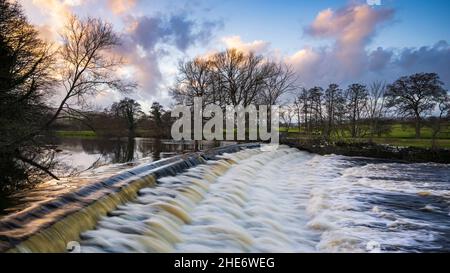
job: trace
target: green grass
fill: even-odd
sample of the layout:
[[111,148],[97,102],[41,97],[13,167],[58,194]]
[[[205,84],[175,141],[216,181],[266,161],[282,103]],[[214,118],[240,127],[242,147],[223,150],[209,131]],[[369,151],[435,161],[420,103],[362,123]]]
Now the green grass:
[[[399,124],[394,124],[391,128],[391,132],[388,134],[383,135],[383,137],[394,138],[415,138],[415,127]],[[422,127],[421,132],[421,138],[425,139],[429,139],[432,138],[432,132],[431,128],[424,126],[426,127]],[[438,138],[443,139],[450,139],[450,133],[449,129],[444,129],[444,130],[440,132]]]
[[85,130],[87,131],[56,131],[56,135],[60,137],[64,137],[68,138],[73,137],[90,138],[94,138],[97,137],[96,133],[93,131]]
[[[407,124],[392,124],[390,132],[382,135],[381,138],[394,138],[411,139],[415,139],[415,130],[414,126]],[[447,124],[442,126],[443,130],[438,134],[438,139],[450,139],[450,126]],[[432,131],[430,127],[424,126],[421,130],[421,139],[432,139]],[[294,127],[289,129],[289,133],[298,133],[299,131],[298,127]],[[287,132],[287,127],[280,127],[279,132]],[[348,137],[351,135],[348,133]]]
[[[289,128],[289,133],[296,133],[300,132],[299,128],[297,127],[295,128]],[[280,127],[279,130],[279,132],[287,132],[287,128],[285,127]]]
[[[430,148],[432,145],[432,140],[430,139],[421,139],[399,138],[373,138],[375,139],[371,139],[376,143],[381,144],[387,144],[393,146],[409,147]],[[439,148],[450,148],[450,139],[438,139],[440,140],[436,140],[436,143]]]
[[[391,130],[389,133],[383,134],[380,138],[376,137],[369,137],[356,139],[352,139],[349,133],[344,135],[343,140],[350,141],[364,141],[371,140],[376,143],[381,144],[386,144],[394,146],[409,147],[432,148],[432,129],[426,126],[422,127],[420,140],[415,138],[415,130],[414,126],[407,124],[402,124],[398,123],[391,126]],[[438,138],[436,142],[438,147],[442,148],[446,148],[450,149],[450,126],[443,125],[443,130],[438,134]],[[289,136],[295,138],[300,130],[295,127],[289,129]],[[280,127],[280,132],[287,132],[287,127]]]

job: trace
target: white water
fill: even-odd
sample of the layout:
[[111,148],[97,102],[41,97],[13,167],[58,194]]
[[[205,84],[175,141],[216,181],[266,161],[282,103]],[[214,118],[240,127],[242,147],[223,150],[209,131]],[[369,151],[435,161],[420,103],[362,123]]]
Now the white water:
[[178,176],[159,179],[158,187],[141,190],[139,198],[134,202],[120,207],[109,216],[102,219],[96,229],[82,234],[82,252],[317,252],[435,251],[449,249],[449,242],[438,243],[441,238],[447,238],[450,224],[449,206],[450,202],[449,167],[444,165],[380,163],[335,156],[317,156],[286,147],[282,147],[276,151],[264,152],[257,149],[224,155],[222,160],[193,168]]

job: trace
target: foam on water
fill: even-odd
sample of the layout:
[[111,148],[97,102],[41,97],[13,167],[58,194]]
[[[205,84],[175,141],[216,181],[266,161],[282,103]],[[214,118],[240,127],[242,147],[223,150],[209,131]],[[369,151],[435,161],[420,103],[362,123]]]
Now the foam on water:
[[430,251],[448,250],[450,242],[443,242],[448,236],[450,191],[448,166],[432,164],[406,164],[371,162],[338,156],[319,156],[282,146],[278,150],[270,151],[251,149],[232,154],[224,154],[220,160],[193,168],[178,176],[161,178],[157,187],[142,189],[136,201],[122,206],[99,222],[96,229],[82,234],[82,251],[87,252],[313,252],[317,251],[332,252]]

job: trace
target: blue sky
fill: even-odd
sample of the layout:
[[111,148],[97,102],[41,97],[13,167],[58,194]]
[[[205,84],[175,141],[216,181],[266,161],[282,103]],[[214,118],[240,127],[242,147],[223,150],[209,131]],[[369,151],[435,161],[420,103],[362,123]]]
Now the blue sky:
[[[125,42],[121,51],[129,62],[129,73],[141,86],[134,96],[147,107],[155,99],[167,105],[171,102],[167,91],[173,82],[179,61],[207,54],[230,47],[251,51],[287,63],[293,67],[299,75],[300,83],[306,86],[320,85],[324,86],[332,82],[344,85],[354,82],[370,83],[375,80],[391,81],[399,76],[422,71],[439,73],[446,85],[450,86],[450,73],[448,68],[450,63],[450,0],[381,0],[381,6],[368,6],[366,1],[356,0],[190,0],[21,0],[24,8],[32,23],[36,24],[47,39],[57,40],[57,35],[69,14],[99,16],[113,23],[116,29],[124,38]],[[100,106],[121,98],[116,94],[108,94],[96,98]]]
[[[303,35],[303,28],[313,21],[317,14],[326,8],[337,9],[352,3],[363,3],[367,1],[329,0],[218,0],[194,1],[191,5],[184,1],[141,1],[136,9],[145,14],[149,14],[161,12],[166,13],[187,11],[197,18],[219,19],[224,21],[224,28],[216,34],[225,35],[240,35],[245,40],[268,40],[276,47],[289,51],[293,51],[306,42],[312,42],[310,38]],[[396,14],[394,19],[382,29],[372,43],[388,47],[416,47],[433,44],[440,40],[448,40],[450,36],[450,0],[381,0],[381,8],[393,8]]]

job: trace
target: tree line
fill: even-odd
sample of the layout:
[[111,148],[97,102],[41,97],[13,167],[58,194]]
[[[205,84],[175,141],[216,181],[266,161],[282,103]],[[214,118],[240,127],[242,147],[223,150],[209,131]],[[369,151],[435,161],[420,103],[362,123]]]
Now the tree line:
[[113,137],[115,138],[126,137],[130,138],[139,137],[164,138],[170,138],[170,129],[173,122],[170,111],[165,109],[159,102],[153,102],[148,112],[144,111],[140,103],[133,99],[127,97],[112,104],[101,111],[89,111],[83,112],[84,118],[82,123],[77,119],[68,118],[57,122],[51,128],[56,131],[75,131],[92,130],[98,137],[109,138]]
[[421,130],[426,122],[433,128],[433,135],[437,136],[442,128],[443,120],[448,118],[450,106],[450,99],[447,91],[436,73],[419,73],[402,77],[390,84],[375,82],[369,85],[354,83],[343,89],[337,84],[331,84],[325,89],[321,87],[303,88],[297,85],[298,79],[292,68],[281,62],[276,62],[251,52],[247,53],[233,48],[204,57],[198,57],[179,64],[177,81],[171,91],[174,100],[185,105],[192,105],[194,97],[201,97],[204,105],[215,104],[224,107],[228,105],[241,105],[245,107],[251,104],[258,105],[283,105],[280,116],[285,126],[289,128],[295,123],[301,133],[308,136],[319,136],[327,139],[345,137],[357,138],[369,136],[380,136],[390,130],[386,120],[399,119],[413,120],[416,138],[421,138]]
[[421,138],[421,128],[426,124],[433,128],[433,133],[437,135],[442,128],[440,125],[449,118],[450,98],[447,91],[436,73],[417,73],[412,75],[402,77],[391,84],[380,82],[375,82],[368,86],[356,83],[349,85],[345,90],[336,84],[330,84],[325,90],[321,87],[305,88],[298,89],[294,94],[294,101],[285,107],[281,113],[281,117],[285,125],[291,127],[294,117],[299,131],[310,135],[317,134],[327,139],[348,137],[355,138],[379,136],[390,131],[389,120],[411,120],[414,125],[416,138]]
[[245,107],[251,104],[260,105],[275,105],[285,93],[294,90],[296,79],[293,69],[283,63],[267,60],[261,55],[257,55],[251,52],[247,53],[234,49],[229,49],[206,57],[199,57],[180,64],[178,76],[176,82],[171,90],[171,94],[174,100],[178,103],[186,105],[193,105],[193,99],[196,97],[201,97],[204,105],[215,104],[224,107],[231,105],[235,106],[240,105]]

